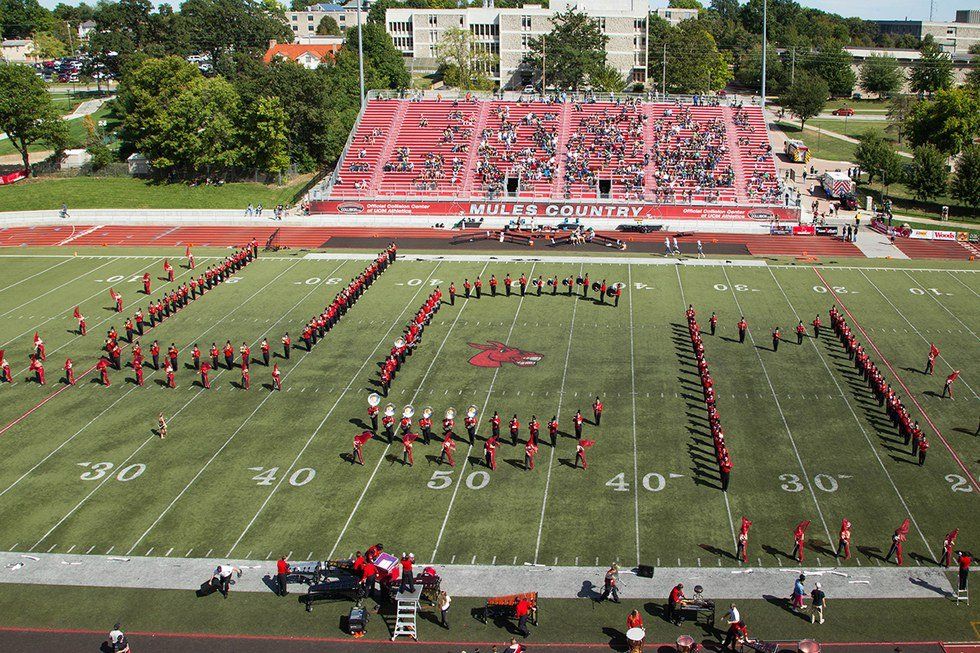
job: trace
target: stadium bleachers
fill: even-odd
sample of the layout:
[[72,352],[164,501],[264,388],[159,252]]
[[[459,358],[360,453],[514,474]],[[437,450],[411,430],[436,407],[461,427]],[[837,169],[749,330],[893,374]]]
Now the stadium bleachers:
[[775,161],[765,120],[759,108],[628,101],[620,102],[549,103],[494,100],[375,100],[369,100],[328,194],[333,199],[413,197],[646,200],[666,203],[777,204],[781,200]]

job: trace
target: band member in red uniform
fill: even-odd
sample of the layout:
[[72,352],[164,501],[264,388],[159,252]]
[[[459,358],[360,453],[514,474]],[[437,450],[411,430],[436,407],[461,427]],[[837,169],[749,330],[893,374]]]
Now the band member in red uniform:
[[772,337],[772,346],[774,352],[778,350],[778,347],[781,337],[780,331],[778,327],[774,327],[771,335]]
[[483,283],[480,277],[477,277],[474,282],[475,293],[477,299],[480,299],[482,295],[482,287]]
[[900,526],[894,532],[892,538],[891,546],[885,558],[885,562],[888,562],[894,553],[896,556],[896,564],[902,567],[904,563],[903,552],[903,544],[906,539],[910,523],[910,521],[907,517]]
[[193,254],[189,246],[185,250],[185,255],[187,259],[187,268],[190,270],[194,270],[196,266],[195,263],[195,259]]
[[581,460],[583,470],[587,469],[586,450],[594,444],[594,441],[583,439],[579,439],[576,446],[576,456],[573,467],[577,468],[579,460]]
[[508,273],[505,277],[504,281],[505,287],[505,296],[509,297],[511,294],[512,279]]
[[733,466],[733,464],[727,449],[724,449],[719,463],[721,488],[723,492],[727,492],[730,480],[730,477]]
[[453,438],[453,434],[451,431],[446,433],[441,446],[441,452],[439,458],[440,463],[448,461],[449,465],[453,468],[455,466],[453,457],[453,453],[456,449],[456,445]]
[[143,274],[142,281],[145,295],[151,295],[151,276],[149,272]]
[[287,331],[281,340],[283,348],[283,355],[286,360],[290,359],[291,340]]
[[537,419],[535,415],[531,415],[533,416],[528,424],[529,434],[528,442],[533,444],[537,447],[540,428],[540,423]]
[[603,404],[598,396],[597,396],[592,406],[594,417],[594,423],[597,427],[600,425],[603,408]]
[[739,336],[739,342],[744,343],[747,330],[747,323],[743,315],[737,325]]
[[387,439],[388,443],[392,442],[394,438],[394,425],[395,421],[394,417],[386,414],[382,418],[382,425],[384,429]]
[[501,419],[497,411],[494,411],[494,413],[490,420],[492,433],[492,437],[499,438],[500,432]]
[[834,557],[839,558],[843,555],[843,560],[849,560],[850,556],[851,528],[851,522],[846,518],[842,520],[840,528],[838,546]]
[[945,536],[942,547],[943,547],[943,553],[940,564],[945,568],[949,568],[953,559],[953,552],[958,535],[958,529],[954,529]]
[[163,264],[163,268],[167,276],[168,282],[172,282],[175,280],[174,273],[174,269],[173,267],[166,258]]
[[206,389],[210,389],[209,373],[212,368],[210,364],[205,362],[199,367],[200,376],[200,380],[202,387]]
[[166,385],[171,388],[176,388],[175,379],[175,369],[171,363],[169,358],[165,363]]
[[200,370],[200,364],[201,352],[196,342],[193,347],[191,352],[192,362],[195,370]]
[[455,426],[455,422],[453,418],[446,415],[443,420],[442,425],[444,435],[446,432],[453,431]]
[[801,563],[804,561],[805,553],[805,533],[810,524],[810,520],[804,520],[798,524],[794,530],[794,549],[791,556]]
[[248,367],[250,362],[250,348],[244,341],[242,345],[239,349],[241,357],[241,365],[244,367]]
[[573,422],[575,433],[576,439],[582,439],[582,427],[584,420],[580,410],[577,410],[573,418]]
[[469,444],[471,445],[474,443],[475,439],[477,423],[477,419],[475,415],[471,416],[467,414],[464,419],[464,425],[467,431]]
[[365,431],[360,434],[353,437],[353,450],[351,458],[352,463],[356,462],[361,465],[364,466],[363,449],[364,445],[373,437],[373,433],[370,431]]
[[489,283],[492,297],[496,297],[497,292],[497,288],[498,282],[495,276],[492,273]]
[[492,436],[485,442],[484,446],[485,460],[486,466],[492,470],[496,470],[496,462],[495,458],[497,449],[499,445],[498,439],[496,436]]
[[583,288],[583,293],[581,297],[586,298],[588,294],[590,283],[588,274],[586,273],[582,284]]
[[470,296],[472,286],[467,277],[463,282],[464,297],[469,300]]
[[798,345],[802,345],[803,340],[806,330],[802,320],[800,320],[796,328],[797,339]]
[[547,425],[551,442],[551,446],[554,447],[557,441],[559,426],[557,415],[555,415],[548,423]]
[[413,424],[411,418],[406,416],[403,416],[400,421],[399,425],[402,435],[406,434],[410,432]]
[[369,417],[371,421],[371,428],[372,432],[376,433],[378,429],[378,415],[380,411],[380,407],[376,405],[372,405],[369,403],[367,412]]
[[267,338],[263,338],[261,342],[260,347],[263,359],[264,364],[267,368],[269,366],[270,358],[270,346],[268,342]]
[[10,366],[8,361],[3,355],[2,350],[0,350],[0,381],[8,383],[12,383],[12,375]]
[[607,293],[608,288],[605,279],[602,279],[600,286],[600,303],[604,303],[605,297]]
[[918,464],[920,467],[924,465],[926,457],[926,453],[929,447],[929,442],[924,434],[920,433],[918,440]]
[[111,385],[108,373],[109,361],[103,357],[99,359],[96,365],[96,369],[99,371],[101,379],[102,384],[107,387]]
[[243,365],[241,368],[241,385],[244,390],[250,390],[250,376],[249,369],[247,365]]
[[946,379],[942,393],[941,397],[945,397],[947,393],[952,401],[954,398],[952,387],[953,382],[958,378],[960,371],[955,369]]
[[741,519],[741,525],[739,534],[737,540],[736,558],[744,563],[747,562],[747,543],[749,538],[748,535],[752,522],[743,516]]
[[70,385],[75,385],[75,379],[73,367],[73,363],[70,357],[67,358],[65,363],[64,368],[66,375],[66,383]]
[[450,305],[454,307],[455,299],[457,291],[454,282],[451,282],[448,291],[449,293]]
[[511,444],[515,446],[518,442],[518,439],[520,424],[516,414],[512,418],[509,423],[509,431],[511,439]]
[[173,370],[176,371],[178,367],[178,357],[179,351],[175,345],[175,343],[171,343],[170,347],[168,349],[168,356],[170,360]]
[[820,331],[822,324],[819,315],[817,315],[812,322],[814,337],[815,339],[819,339],[820,335]]
[[135,377],[136,383],[139,387],[144,385],[144,375],[143,370],[142,361],[133,361],[133,366]]
[[35,354],[38,359],[42,361],[46,361],[46,353],[45,346],[43,341],[40,337],[38,332],[35,332],[34,337],[34,348]]
[[525,458],[524,456],[525,471],[529,471],[534,469],[534,458],[538,450],[538,446],[536,445],[534,440],[529,440],[525,447]]
[[939,356],[940,350],[936,347],[934,343],[930,343],[930,349],[928,355],[925,373],[930,375],[934,374],[935,359]]
[[35,373],[35,381],[41,385],[45,385],[45,371],[41,360],[32,354],[29,370]]
[[115,303],[116,312],[119,313],[123,312],[123,302],[121,293],[117,292],[110,288],[110,294],[112,298]]
[[273,386],[275,390],[281,391],[281,373],[279,369],[277,364],[274,364],[272,372]]
[[414,462],[413,455],[413,444],[418,435],[410,432],[406,432],[402,437],[403,451],[403,465],[413,466]]
[[718,320],[716,313],[713,311],[709,319],[710,335],[714,336],[716,331]]
[[230,340],[226,340],[226,344],[223,348],[223,353],[225,360],[227,369],[232,369],[234,365],[234,351],[233,347],[230,343]]

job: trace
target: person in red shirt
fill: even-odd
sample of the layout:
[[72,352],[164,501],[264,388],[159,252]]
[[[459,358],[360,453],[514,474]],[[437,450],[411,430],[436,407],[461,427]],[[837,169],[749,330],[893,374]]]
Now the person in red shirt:
[[210,389],[209,373],[212,368],[208,362],[204,362],[200,367],[200,383],[204,389]]
[[403,592],[407,591],[411,593],[415,593],[415,581],[413,568],[415,559],[414,553],[410,553],[405,556],[404,552],[400,562],[402,572],[401,577],[401,581],[398,592]]
[[501,419],[497,411],[494,411],[494,413],[490,420],[491,424],[492,436],[498,439],[500,434],[500,429]]
[[747,629],[744,621],[741,620],[730,624],[723,646],[723,650],[737,651],[736,647],[744,642],[747,638]]
[[242,389],[247,390],[250,388],[250,379],[249,368],[246,366],[241,366],[241,383]]
[[227,369],[233,369],[234,350],[230,343],[229,339],[223,349],[223,352],[225,359]]
[[505,289],[505,294],[508,298],[511,294],[511,290],[513,281],[508,272],[504,279]]
[[525,447],[525,455],[524,462],[526,471],[534,470],[534,457],[538,451],[538,447],[534,442],[529,440]]
[[677,609],[686,598],[683,590],[684,586],[683,583],[679,583],[671,590],[668,597],[667,614],[667,619],[675,624],[680,624],[680,616]]
[[290,358],[291,340],[287,331],[281,340],[283,346],[284,358],[289,361]]
[[143,275],[142,279],[144,290],[145,295],[151,295],[151,276],[148,272]]
[[447,460],[451,467],[454,467],[453,451],[457,448],[453,438],[453,434],[451,431],[446,433],[442,443],[442,447],[439,459],[440,463],[445,462]]
[[468,300],[470,297],[471,288],[471,284],[467,277],[463,282],[464,296]]
[[930,345],[925,372],[925,373],[930,375],[934,374],[935,359],[939,356],[940,350],[936,347],[934,343],[930,343]]
[[583,470],[587,470],[586,449],[594,444],[594,442],[589,440],[579,439],[576,446],[576,458],[573,467],[577,468],[579,460],[581,460]]
[[535,415],[531,415],[533,416],[528,424],[529,434],[528,442],[537,446],[540,428],[540,423],[537,419]]
[[32,356],[30,368],[35,374],[35,379],[38,384],[45,385],[45,373],[43,365],[40,359]]
[[277,364],[274,364],[272,372],[273,384],[274,389],[281,392],[281,373],[279,369]]
[[498,446],[498,440],[494,435],[485,442],[484,448],[485,454],[485,460],[486,466],[492,470],[496,470],[496,461],[495,463],[496,450]]
[[244,341],[241,347],[240,346],[241,364],[244,367],[248,367],[250,360],[250,348]]
[[737,325],[739,336],[739,342],[744,343],[747,330],[747,323],[743,315]]
[[266,337],[264,337],[261,342],[260,347],[263,358],[264,365],[267,367],[269,366],[270,358],[270,346]]
[[288,595],[287,582],[287,576],[290,571],[290,567],[288,563],[285,554],[277,562],[277,577],[278,595],[283,596]]
[[805,327],[802,320],[800,320],[796,328],[797,337],[798,345],[802,345],[805,332]]
[[413,451],[413,443],[417,436],[407,431],[402,437],[403,451],[403,464],[410,466],[414,466]]
[[943,546],[943,555],[940,563],[944,568],[948,568],[950,566],[953,555],[953,550],[958,534],[958,529],[955,529],[948,533],[944,539],[942,546]]
[[778,346],[781,339],[780,331],[778,327],[774,327],[771,335],[772,339],[772,346],[774,352],[778,351]]
[[377,558],[384,550],[383,545],[384,544],[378,543],[367,549],[365,553],[365,557],[367,561],[374,562]]
[[643,624],[642,616],[638,610],[634,609],[628,615],[626,621],[626,629],[629,630],[633,628],[642,628]]
[[573,422],[575,433],[577,439],[582,439],[582,427],[584,420],[580,410],[577,410],[573,418]]
[[123,312],[123,301],[121,293],[116,292],[114,296],[116,307],[116,312],[119,313]]
[[721,486],[722,492],[727,492],[730,480],[730,477],[733,465],[732,461],[726,448],[719,462]]
[[510,443],[515,446],[518,442],[520,423],[518,419],[516,413],[512,418],[509,423],[509,430],[512,442]]
[[200,370],[201,364],[200,365],[201,352],[197,344],[195,343],[192,349],[191,354],[194,367],[195,370]]
[[597,396],[592,406],[594,415],[594,423],[597,427],[600,425],[603,408],[603,404],[598,396]]
[[168,356],[170,360],[171,366],[174,372],[178,369],[178,358],[179,350],[176,348],[175,343],[171,343],[171,344],[168,350]]
[[0,352],[0,380],[7,383],[12,383],[12,376],[11,369],[9,363],[4,356]]
[[175,381],[175,377],[174,368],[172,364],[169,359],[165,363],[166,385],[172,389],[176,387]]
[[530,632],[527,626],[527,621],[534,608],[531,603],[526,597],[522,596],[518,601],[515,607],[515,615],[518,620],[517,628],[521,636],[526,637],[530,636]]
[[483,283],[480,277],[476,277],[474,284],[476,299],[480,299],[482,295],[482,287]]
[[947,393],[952,401],[954,398],[952,387],[953,382],[958,378],[960,371],[955,369],[946,379],[944,387],[942,393],[941,397],[945,397]]
[[133,366],[135,376],[136,383],[139,387],[144,385],[144,374],[142,365],[142,361],[134,361]]
[[100,358],[96,365],[96,369],[99,370],[102,384],[107,387],[111,385],[108,373],[109,362],[105,357]]
[[920,434],[918,439],[918,443],[917,447],[918,451],[918,464],[920,467],[924,465],[926,458],[926,453],[929,447],[929,442],[924,434]]
[[716,331],[716,327],[718,322],[717,314],[713,311],[709,319],[710,335],[714,336]]
[[497,288],[498,282],[495,276],[492,273],[489,283],[491,291],[491,296],[496,298]]
[[369,558],[362,567],[361,574],[361,583],[365,588],[366,595],[371,598],[373,598],[375,591],[375,586],[377,578],[377,568]]
[[172,282],[175,280],[174,273],[174,268],[166,258],[163,265],[164,270],[166,273],[168,282]]
[[552,447],[554,447],[556,443],[559,429],[559,425],[557,415],[555,415],[547,424]]
[[373,433],[370,431],[365,431],[360,434],[355,436],[353,440],[352,464],[354,461],[363,466],[364,465],[363,448],[367,441],[373,437]]
[[958,589],[965,592],[968,588],[969,569],[972,563],[972,556],[967,552],[957,552],[958,576]]
[[851,522],[847,519],[843,519],[842,522],[839,534],[839,541],[835,557],[840,558],[843,553],[844,560],[849,560],[850,556],[851,526]]
[[87,326],[85,316],[79,315],[77,319],[79,324],[78,331],[79,335],[84,336],[87,334]]
[[454,282],[451,282],[448,290],[449,294],[449,304],[454,307],[457,290]]
[[213,342],[209,350],[209,354],[211,359],[211,369],[219,369],[219,350],[215,342]]
[[822,325],[818,314],[812,322],[813,329],[814,333],[814,338],[819,340],[820,334],[820,330]]
[[75,385],[75,379],[73,367],[73,363],[70,357],[66,359],[64,367],[66,374],[66,380],[67,384],[71,385]]
[[34,344],[35,354],[37,358],[41,361],[46,361],[46,355],[45,346],[43,340],[39,336],[38,332],[35,332],[34,337]]

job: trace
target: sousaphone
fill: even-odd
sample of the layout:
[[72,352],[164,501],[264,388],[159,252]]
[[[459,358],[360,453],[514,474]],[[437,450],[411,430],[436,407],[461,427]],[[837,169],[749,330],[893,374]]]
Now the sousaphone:
[[376,407],[380,405],[381,401],[381,396],[377,393],[371,393],[368,397],[367,401],[370,407]]
[[406,405],[403,409],[403,418],[411,419],[415,413],[415,409],[410,405]]
[[423,409],[421,414],[424,419],[430,419],[434,411],[433,410],[430,406],[427,406]]
[[396,410],[395,406],[389,402],[385,407],[384,412],[385,416],[390,417],[394,417]]
[[471,419],[475,418],[478,412],[478,409],[476,405],[470,405],[467,409],[466,413],[467,417],[471,418]]
[[445,419],[449,420],[453,420],[456,416],[456,412],[454,408],[451,407],[446,410],[445,415]]

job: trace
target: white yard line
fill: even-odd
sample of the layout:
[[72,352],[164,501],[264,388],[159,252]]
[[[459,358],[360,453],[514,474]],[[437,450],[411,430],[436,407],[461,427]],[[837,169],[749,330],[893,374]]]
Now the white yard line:
[[[541,512],[533,560],[534,564],[538,563],[541,542],[546,509],[555,452],[558,445],[557,440],[551,448],[550,452],[546,482],[542,503]],[[563,401],[569,361],[573,337],[575,320],[579,299],[576,295],[573,308],[562,377],[556,414],[560,424],[561,410]],[[584,263],[580,267],[579,277],[584,269]]]
[[13,283],[3,288],[0,288],[0,292],[3,292],[19,285],[36,277],[46,273],[56,268],[69,262],[71,259],[67,258],[61,262],[47,268]]
[[[115,262],[113,259],[103,264],[79,275],[74,278],[31,298],[31,299],[0,314],[0,318],[4,318],[18,310],[46,296],[99,270]],[[106,291],[102,288],[101,290],[89,296],[81,301],[86,301]],[[69,309],[64,309],[57,314],[62,314]]]
[[[885,476],[895,492],[906,513],[915,527],[933,560],[936,560],[935,555],[920,528],[905,499],[884,464],[875,445],[864,427],[859,417],[851,403],[847,398],[843,388],[839,382],[813,338],[807,338],[814,349],[817,353],[827,372],[848,408]],[[802,318],[788,297],[771,268],[770,273],[777,287],[798,320]]]
[[[463,479],[465,469],[474,445],[470,444],[466,455],[463,459],[463,463],[448,506],[438,534],[430,561],[433,565],[436,559],[436,555],[446,528],[451,512],[453,506]],[[500,368],[496,368],[492,377],[485,402],[479,414],[484,415],[490,399],[492,395],[493,388]],[[522,296],[520,300],[512,323],[507,336],[507,341],[509,341],[517,322],[525,298]],[[529,278],[532,278],[536,263],[532,263]]]
[[964,287],[976,297],[980,297],[980,295],[969,286],[963,282],[954,275],[950,271],[946,270],[947,274],[958,283]]
[[[906,323],[914,333],[920,337],[927,345],[933,343],[923,335],[909,320],[903,312],[899,310],[883,292],[867,275],[862,272],[862,276],[889,305]],[[976,392],[967,382],[961,373],[959,379],[963,384],[973,395],[975,399],[979,398]],[[940,352],[939,358],[951,369],[957,369],[944,358]],[[909,275],[914,284],[915,280]]]
[[[226,440],[204,465],[133,544],[127,552],[127,556],[134,550],[190,488],[218,456],[234,439],[244,428],[272,396],[279,394],[275,391],[269,391],[262,400]],[[317,284],[282,315],[276,321],[267,331],[276,326],[291,313],[312,294],[321,288],[321,284]],[[299,359],[283,376],[284,381],[304,361],[312,351],[308,350]],[[198,392],[188,403],[207,391],[202,387]],[[293,266],[290,266],[273,280],[291,270]],[[342,263],[329,274],[335,273],[343,264]],[[256,340],[252,346],[260,341]]]
[[[934,293],[930,292],[925,292],[925,294],[931,298],[938,305],[949,315],[972,335],[976,338],[978,338],[976,333],[965,324],[958,316],[948,309],[946,305],[938,299]],[[925,290],[927,289],[920,284],[906,271],[906,275],[911,279],[916,286]]]
[[[758,350],[751,329],[748,333],[752,349],[759,362],[774,400],[779,414],[801,470],[802,474],[812,498],[822,524],[824,528],[828,543],[833,542],[828,526],[818,502],[810,477],[803,462],[791,430],[764,362]],[[726,268],[722,267],[726,280],[740,314],[744,315]]]
[[634,478],[633,482],[634,494],[634,525],[637,565],[640,565],[640,537],[639,514],[639,487],[638,464],[638,450],[636,420],[636,392],[635,353],[633,295],[634,288],[632,280],[632,266],[628,264],[627,269],[629,296],[630,342],[631,402],[631,429],[632,435]]
[[[349,516],[341,530],[327,558],[332,559],[363,500],[372,484],[391,445],[390,441],[379,457],[377,463],[351,511]],[[464,310],[469,303],[470,298],[466,298],[437,350],[428,367],[413,396],[412,403],[420,392],[424,382],[430,373],[444,346],[458,322]],[[488,260],[478,276],[482,276],[489,264]]]
[[[108,474],[100,483],[70,510],[36,542],[32,548],[35,548],[48,537],[86,503],[107,481],[113,479],[114,475]],[[244,301],[238,304],[224,319],[236,312],[252,299],[262,293],[265,289],[298,264],[298,259],[294,264],[284,270],[262,287],[257,290]],[[149,443],[158,437],[152,434],[118,466],[122,468]],[[168,422],[172,422],[187,406],[203,393],[206,389],[202,388],[194,395],[179,409],[169,417]],[[205,333],[216,327],[220,321],[210,327]],[[221,375],[220,372],[215,378]]]
[[[229,558],[252,527],[274,496],[286,478],[290,477],[295,467],[340,403],[360,377],[366,367],[373,361],[378,349],[390,340],[390,334],[404,318],[405,314],[417,299],[423,288],[432,289],[425,283],[433,278],[440,264],[437,263],[412,297],[392,324],[379,342],[355,373],[294,458],[285,472],[281,474],[279,479],[229,550],[228,554]],[[414,402],[419,392],[418,388],[409,404]],[[419,387],[425,382],[424,376]],[[379,457],[379,465],[384,456]]]
[[[735,532],[733,516],[731,509],[729,495],[727,491],[723,491],[722,494],[730,527],[730,531],[732,538],[733,544],[737,549],[737,538]],[[679,268],[677,268],[677,278],[682,300],[682,311],[686,311],[688,306],[686,300]]]

